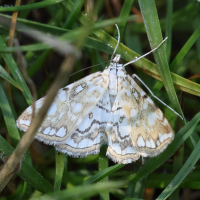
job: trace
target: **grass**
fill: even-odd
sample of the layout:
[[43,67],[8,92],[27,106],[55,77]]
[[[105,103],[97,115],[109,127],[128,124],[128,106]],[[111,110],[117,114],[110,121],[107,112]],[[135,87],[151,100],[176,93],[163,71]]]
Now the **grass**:
[[[184,121],[179,120],[175,114],[156,101],[169,121],[176,133],[175,138],[166,150],[156,157],[146,159],[142,166],[140,160],[136,163],[125,165],[112,163],[105,155],[106,147],[102,148],[100,155],[89,156],[85,158],[72,158],[65,155],[56,153],[54,147],[50,147],[34,140],[22,161],[21,170],[15,168],[17,174],[13,179],[5,178],[0,184],[0,198],[5,200],[14,199],[87,199],[102,199],[106,200],[113,199],[147,199],[147,189],[151,190],[151,199],[175,199],[184,198],[186,189],[191,196],[200,188],[200,179],[199,150],[200,146],[199,135],[200,106],[199,102],[200,90],[199,72],[200,62],[200,40],[198,39],[200,34],[198,2],[188,4],[186,0],[168,1],[131,0],[117,1],[104,1],[98,0],[94,1],[48,0],[38,2],[31,0],[25,5],[5,7],[6,1],[1,1],[0,13],[0,77],[0,105],[1,109],[0,118],[0,164],[5,163],[18,144],[23,134],[15,125],[15,121],[24,109],[33,102],[32,91],[22,74],[27,71],[28,76],[32,79],[37,89],[39,97],[44,96],[51,86],[66,54],[72,53],[78,55],[79,49],[82,55],[74,66],[74,72],[105,61],[109,59],[117,42],[117,35],[114,24],[117,23],[122,37],[116,53],[121,54],[123,64],[149,51],[157,46],[165,36],[169,36],[166,44],[161,46],[154,54],[140,60],[126,68],[129,74],[137,73],[159,98],[173,108],[184,117]],[[20,46],[16,48],[7,46],[12,12],[18,12],[17,23],[15,34]],[[73,82],[94,72],[105,69],[105,63],[80,72],[69,78],[68,84]],[[29,35],[37,28],[38,34],[32,34],[33,40]],[[20,63],[28,67],[23,69]],[[20,50],[24,54],[16,54]],[[188,78],[195,75],[194,80]],[[9,184],[15,186],[12,190]],[[19,62],[20,58],[24,62]]]

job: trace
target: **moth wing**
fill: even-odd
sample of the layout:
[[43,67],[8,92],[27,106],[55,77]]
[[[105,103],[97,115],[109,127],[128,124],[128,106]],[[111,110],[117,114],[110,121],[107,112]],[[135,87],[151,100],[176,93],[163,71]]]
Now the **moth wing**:
[[101,145],[105,143],[107,143],[106,128],[107,122],[109,118],[110,114],[110,104],[109,95],[106,89],[101,99],[85,117],[84,119],[73,133],[62,142],[57,144],[56,145],[56,149],[59,151],[67,154],[74,157],[85,157],[88,155],[95,154],[99,153]]
[[108,148],[106,154],[109,158],[111,158],[114,162],[121,163],[125,164],[130,163],[138,159],[140,155],[138,154],[137,149],[134,145],[132,141],[132,140],[128,125],[128,120],[126,114],[121,105],[121,101],[120,96],[121,98],[120,91],[119,92],[115,99],[110,116],[109,117],[106,129],[107,130],[108,144]]
[[[108,73],[105,69],[103,72],[98,72],[88,76],[82,79],[59,90],[57,95],[53,103],[48,111],[47,115],[41,126],[38,131],[36,138],[41,141],[48,144],[55,144],[65,140],[70,134],[74,132],[79,125],[93,108],[97,104],[101,98],[105,90],[107,89],[109,80],[108,77]],[[21,130],[26,131],[30,125],[31,121],[32,111],[32,107],[30,106],[20,116],[17,121],[17,125]],[[36,103],[36,114],[42,105],[44,101],[45,97],[40,99]]]
[[139,155],[146,157],[153,157],[161,153],[168,145],[172,141],[174,137],[174,133],[169,123],[165,117],[160,109],[156,107],[154,103],[151,99],[137,84],[132,78],[128,75],[126,79],[124,80],[123,85],[123,89],[120,93],[120,102],[123,109],[125,113],[127,120],[129,132],[130,133],[133,145],[137,150]]

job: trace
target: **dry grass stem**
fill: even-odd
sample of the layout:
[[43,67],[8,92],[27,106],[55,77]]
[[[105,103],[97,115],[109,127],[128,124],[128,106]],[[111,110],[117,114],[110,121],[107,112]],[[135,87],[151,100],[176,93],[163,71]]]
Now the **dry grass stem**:
[[18,39],[14,40],[14,45],[17,47],[17,51],[16,51],[18,59],[19,66],[21,69],[22,74],[31,91],[33,98],[32,111],[33,109],[32,116],[32,121],[35,115],[35,103],[37,99],[37,92],[36,87],[34,83],[30,77],[28,76],[27,71],[27,64],[26,59],[25,59],[23,54],[20,50],[20,46],[18,40],[16,40]]
[[[9,36],[8,43],[8,47],[14,46],[13,45],[14,37],[16,24],[18,13],[19,12],[13,12],[12,19],[10,25]],[[9,95],[12,100],[11,90],[10,87],[10,83],[8,82],[6,82],[6,87]],[[19,6],[21,2],[21,0],[16,0],[15,6]],[[6,71],[10,74],[10,71],[7,65],[5,67]]]

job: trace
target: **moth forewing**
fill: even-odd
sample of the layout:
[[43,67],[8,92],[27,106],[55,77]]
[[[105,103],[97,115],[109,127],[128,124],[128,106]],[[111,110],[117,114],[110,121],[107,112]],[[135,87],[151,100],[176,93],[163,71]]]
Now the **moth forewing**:
[[[80,80],[60,90],[59,91],[53,103],[50,108],[44,121],[38,131],[36,138],[41,141],[48,144],[55,144],[64,140],[72,133],[74,132],[79,125],[83,120],[86,115],[90,112],[100,99],[104,91],[106,87],[107,89],[108,82],[102,81],[102,76],[106,76],[106,70],[104,73],[100,72],[95,73]],[[18,119],[17,122],[17,126],[24,131],[28,130],[31,120],[32,110],[31,106],[26,109]],[[36,102],[36,114],[42,105],[44,97]]]

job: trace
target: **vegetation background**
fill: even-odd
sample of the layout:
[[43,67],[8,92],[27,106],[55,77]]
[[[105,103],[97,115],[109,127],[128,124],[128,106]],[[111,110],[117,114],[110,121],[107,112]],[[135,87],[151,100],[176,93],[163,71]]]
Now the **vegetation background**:
[[[200,199],[200,165],[199,160],[200,140],[200,125],[198,125],[200,118],[200,83],[199,79],[200,74],[200,22],[199,1],[175,0],[137,0],[46,0],[42,1],[28,0],[23,1],[1,0],[0,5],[0,91],[0,165],[6,162],[18,143],[23,134],[17,129],[15,122],[18,117],[27,106],[32,104],[32,97],[31,92],[39,98],[45,95],[51,86],[65,58],[65,53],[69,55],[69,42],[81,50],[81,56],[73,67],[74,72],[97,64],[101,64],[80,72],[69,78],[66,73],[66,80],[69,84],[96,71],[103,70],[108,63],[101,63],[109,60],[117,41],[117,33],[114,24],[118,24],[121,36],[121,43],[117,51],[122,57],[123,64],[149,51],[156,46],[167,36],[168,40],[153,54],[125,68],[129,74],[136,73],[160,99],[184,116],[184,120],[180,120],[175,114],[161,104],[155,101],[163,111],[176,133],[175,139],[163,153],[155,158],[147,159],[142,166],[141,159],[134,163],[126,165],[113,163],[105,155],[106,147],[102,147],[100,155],[89,156],[85,158],[73,158],[62,154],[58,154],[53,147],[34,141],[27,152],[21,165],[17,168],[5,185],[6,175],[0,178],[0,200],[19,199],[97,199],[168,199],[172,200],[181,199]],[[13,22],[17,19],[16,32],[10,22],[13,14]],[[79,50],[70,52],[74,56]],[[38,92],[34,92],[34,84]],[[40,32],[33,32],[35,28]]]

